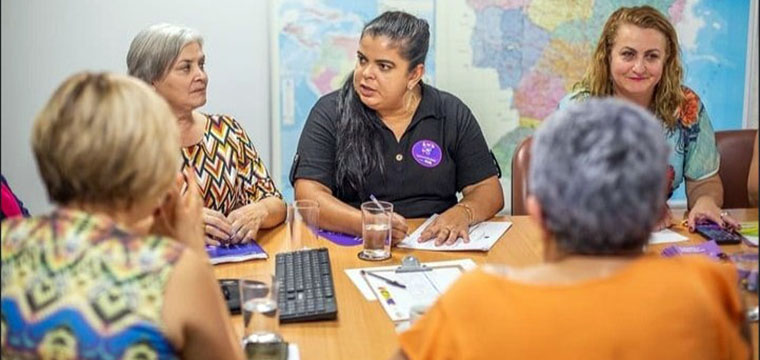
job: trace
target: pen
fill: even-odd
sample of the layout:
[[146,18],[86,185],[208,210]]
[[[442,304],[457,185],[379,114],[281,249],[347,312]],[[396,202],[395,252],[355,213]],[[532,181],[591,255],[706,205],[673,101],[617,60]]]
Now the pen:
[[376,274],[372,272],[361,270],[361,274],[364,275],[369,275],[385,281],[386,283],[402,288],[406,289],[406,286],[401,283],[398,282]]
[[382,211],[384,214],[384,208],[381,204],[373,194],[370,194],[370,198],[372,202],[373,201],[378,208],[378,210]]
[[[370,198],[380,210],[384,212],[383,207],[381,204],[374,195],[375,194],[370,194]],[[408,236],[410,235],[409,231],[407,231],[405,235]]]

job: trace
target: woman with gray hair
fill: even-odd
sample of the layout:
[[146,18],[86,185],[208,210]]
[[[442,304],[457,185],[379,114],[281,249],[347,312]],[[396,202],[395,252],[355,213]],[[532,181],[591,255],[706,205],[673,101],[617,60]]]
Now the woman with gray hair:
[[81,73],[69,77],[55,92],[35,120],[31,140],[37,165],[49,197],[57,206],[51,213],[29,218],[16,217],[4,220],[1,227],[2,257],[2,359],[79,359],[242,359],[243,355],[217,282],[209,266],[203,240],[201,201],[191,176],[189,189],[182,195],[179,189],[179,133],[171,111],[164,100],[142,82],[127,76],[102,73]]
[[214,245],[249,242],[253,240],[260,228],[268,228],[278,225],[285,219],[286,207],[282,198],[246,132],[232,116],[200,113],[197,109],[205,104],[208,79],[205,67],[206,58],[203,52],[203,38],[196,32],[190,29],[170,24],[157,24],[149,27],[139,32],[132,41],[127,57],[128,73],[145,81],[167,100],[177,118],[181,136],[181,152],[184,159],[183,169],[188,166],[194,169],[204,202],[205,239],[207,244]]
[[743,334],[744,321],[735,268],[700,257],[663,258],[655,255],[644,255],[643,250],[664,206],[661,199],[667,190],[665,171],[667,164],[668,149],[657,120],[643,109],[617,99],[591,99],[554,114],[536,132],[531,154],[529,213],[541,230],[545,263],[526,267],[488,266],[464,275],[407,331],[400,335],[401,351],[395,356],[416,359],[460,358],[477,359],[514,358],[527,359],[579,358],[590,359],[634,358],[651,359],[746,359],[750,352],[748,340]]

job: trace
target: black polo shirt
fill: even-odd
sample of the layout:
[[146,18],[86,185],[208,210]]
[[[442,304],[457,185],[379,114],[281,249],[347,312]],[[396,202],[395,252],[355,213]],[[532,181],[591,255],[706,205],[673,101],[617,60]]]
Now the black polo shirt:
[[[377,136],[381,136],[385,165],[385,174],[376,168],[366,178],[366,194],[361,195],[354,191],[342,191],[340,200],[356,208],[373,193],[378,199],[391,202],[394,206],[394,211],[407,218],[427,217],[434,213],[441,213],[457,203],[456,193],[469,185],[477,183],[499,173],[498,165],[490,153],[478,123],[467,106],[453,95],[423,84],[421,101],[409,126],[398,142],[389,127],[384,126]],[[302,131],[290,174],[291,183],[300,178],[318,181],[332,190],[333,194],[339,194],[335,183],[336,159],[336,125],[340,116],[337,110],[339,94],[335,91],[320,98],[311,111]]]

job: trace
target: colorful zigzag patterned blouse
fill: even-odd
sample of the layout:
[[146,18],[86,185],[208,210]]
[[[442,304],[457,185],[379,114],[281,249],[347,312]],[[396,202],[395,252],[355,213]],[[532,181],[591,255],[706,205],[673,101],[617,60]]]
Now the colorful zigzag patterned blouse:
[[283,197],[276,188],[267,170],[249,138],[238,122],[232,117],[225,115],[205,115],[208,119],[202,140],[197,144],[181,149],[184,160],[183,169],[191,164],[195,170],[205,207],[215,210],[227,215],[233,210],[243,206],[270,196]]

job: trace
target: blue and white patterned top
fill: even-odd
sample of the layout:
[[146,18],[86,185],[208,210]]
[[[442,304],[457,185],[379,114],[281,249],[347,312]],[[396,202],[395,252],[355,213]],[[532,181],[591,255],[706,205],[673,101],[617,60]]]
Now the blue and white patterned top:
[[[687,87],[682,87],[686,98],[677,111],[677,122],[675,128],[669,130],[663,123],[663,132],[671,151],[669,158],[668,176],[669,180],[669,199],[673,192],[686,178],[690,180],[702,180],[718,173],[720,162],[720,158],[716,144],[714,131],[708,114],[703,104],[696,93]],[[589,92],[581,90],[567,95],[561,101],[558,108],[562,109],[572,103],[585,100],[591,96]]]

